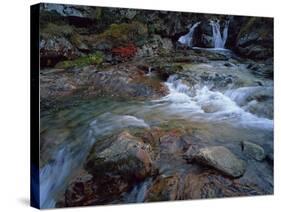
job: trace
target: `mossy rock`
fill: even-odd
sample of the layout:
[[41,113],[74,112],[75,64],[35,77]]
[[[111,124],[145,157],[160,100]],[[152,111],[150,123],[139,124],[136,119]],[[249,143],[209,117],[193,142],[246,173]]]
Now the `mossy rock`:
[[135,22],[130,23],[112,24],[102,33],[97,36],[97,41],[108,40],[115,44],[115,46],[119,46],[119,45],[130,42],[136,42],[139,40],[143,39],[143,37],[147,36],[147,26],[139,22],[133,21]]
[[60,68],[67,69],[77,67],[82,67],[90,65],[97,65],[101,64],[104,60],[104,56],[103,53],[99,52],[96,52],[96,53],[81,57],[73,60],[69,60],[60,62],[56,65],[56,68]]
[[68,37],[74,32],[74,28],[71,26],[67,24],[60,25],[52,23],[48,23],[46,26],[40,29],[40,36],[44,38],[61,37]]

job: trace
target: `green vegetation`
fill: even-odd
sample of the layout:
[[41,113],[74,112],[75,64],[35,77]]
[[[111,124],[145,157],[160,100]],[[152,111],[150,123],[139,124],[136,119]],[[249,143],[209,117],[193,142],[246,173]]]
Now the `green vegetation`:
[[81,39],[81,35],[80,37],[79,33],[76,32],[72,33],[72,34],[69,39],[69,40],[73,45],[78,46],[82,44],[83,43]]
[[102,8],[101,7],[97,7],[95,10],[95,19],[100,20],[102,15]]
[[55,36],[61,37],[63,36],[67,37],[71,35],[74,31],[72,26],[68,25],[59,25],[52,23],[50,23],[45,26],[47,27],[42,28],[40,32],[43,37],[47,38]]
[[56,66],[56,68],[62,68],[66,69],[76,67],[81,67],[89,65],[98,65],[102,63],[104,59],[104,55],[100,52],[95,52],[97,53],[87,55],[87,56],[80,57],[76,59],[72,60],[63,61],[58,63]]
[[136,41],[145,36],[146,36],[148,31],[147,26],[139,22],[135,21],[131,23],[111,24],[109,28],[102,33],[98,35],[99,40],[111,40],[118,45],[124,43],[132,42]]

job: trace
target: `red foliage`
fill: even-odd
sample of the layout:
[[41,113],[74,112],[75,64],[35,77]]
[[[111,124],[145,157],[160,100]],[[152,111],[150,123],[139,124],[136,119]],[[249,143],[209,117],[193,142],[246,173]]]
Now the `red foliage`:
[[112,53],[117,56],[120,56],[122,58],[130,58],[134,56],[136,54],[137,50],[136,46],[133,44],[128,44],[128,45],[124,47],[120,47],[114,48],[112,49]]

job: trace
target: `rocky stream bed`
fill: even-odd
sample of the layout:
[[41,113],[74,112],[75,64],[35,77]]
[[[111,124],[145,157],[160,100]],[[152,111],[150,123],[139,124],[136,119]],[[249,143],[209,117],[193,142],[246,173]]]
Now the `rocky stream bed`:
[[[131,203],[243,196],[273,194],[273,73],[272,42],[273,36],[269,30],[270,20],[260,18],[195,14],[119,9],[92,8],[75,6],[54,7],[50,3],[42,7],[42,24],[40,50],[42,62],[40,72],[40,120],[40,205],[45,208],[91,205]],[[66,29],[61,33],[56,27],[48,25],[51,19],[54,24],[68,23],[70,35]],[[108,26],[115,30],[108,39]],[[120,38],[118,32],[129,34]],[[120,28],[112,26],[113,19]],[[91,27],[98,20],[104,21]],[[138,25],[137,31],[131,25]]]

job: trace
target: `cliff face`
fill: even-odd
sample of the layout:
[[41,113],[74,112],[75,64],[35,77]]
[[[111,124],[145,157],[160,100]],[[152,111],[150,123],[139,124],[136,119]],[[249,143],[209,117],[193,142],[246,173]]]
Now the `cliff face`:
[[265,59],[273,56],[273,19],[265,18],[252,17],[248,18],[241,23],[241,27],[237,35],[236,40],[236,46],[235,50],[245,57],[253,58],[258,59]]
[[112,49],[133,45],[137,50],[139,56],[149,56],[157,54],[161,51],[171,50],[178,46],[178,40],[182,35],[186,34],[195,23],[200,22],[199,26],[194,30],[193,37],[193,45],[197,47],[208,48],[214,47],[213,40],[214,32],[211,25],[211,21],[216,20],[219,24],[221,34],[227,24],[229,25],[225,47],[232,50],[243,57],[261,60],[273,56],[273,19],[269,18],[248,17],[221,15],[160,11],[129,9],[76,6],[66,5],[42,4],[40,16],[41,38],[40,46],[41,50],[41,67],[55,66],[60,61],[65,60],[69,60],[99,51],[105,54],[107,60],[111,61],[114,56]]

